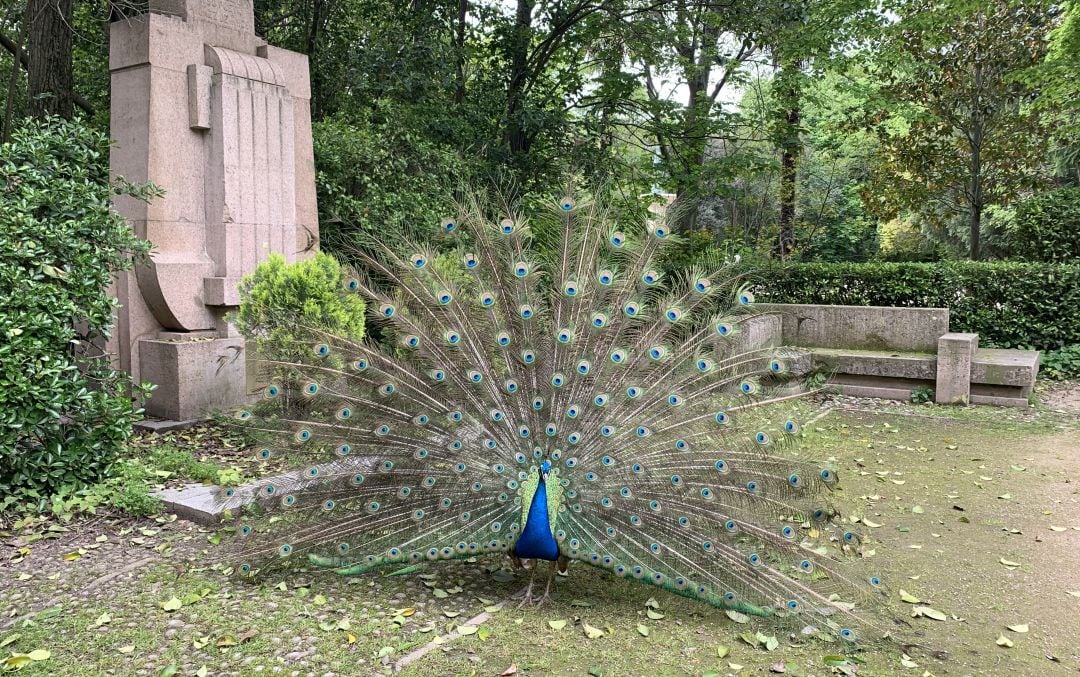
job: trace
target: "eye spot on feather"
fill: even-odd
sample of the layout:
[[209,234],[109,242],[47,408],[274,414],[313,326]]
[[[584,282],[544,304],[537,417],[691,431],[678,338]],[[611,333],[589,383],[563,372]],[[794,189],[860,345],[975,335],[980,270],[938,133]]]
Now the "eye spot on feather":
[[614,279],[614,275],[611,270],[607,269],[603,269],[598,272],[597,276],[597,280],[601,285],[606,286],[611,285]]
[[701,294],[707,293],[711,286],[711,281],[707,278],[700,278],[695,281],[694,286],[695,291]]
[[566,381],[566,377],[562,373],[556,372],[552,377],[550,382],[553,387],[559,388],[563,386]]
[[427,262],[426,258],[421,254],[417,253],[410,256],[410,261],[414,268],[420,269],[426,266]]
[[516,229],[516,226],[513,220],[509,218],[505,218],[500,221],[500,230],[503,235],[509,235],[514,233]]
[[328,345],[324,343],[319,343],[314,346],[313,350],[317,357],[327,357],[330,353],[330,349]]
[[350,278],[344,282],[344,286],[346,290],[351,292],[359,290],[359,281],[355,278]]
[[457,228],[457,223],[453,218],[448,217],[441,219],[440,226],[443,232],[448,233],[454,232]]
[[713,466],[717,469],[717,471],[723,474],[728,474],[730,471],[730,466],[728,462],[722,459],[718,459]]
[[624,233],[620,231],[616,231],[610,236],[609,240],[612,245],[617,248],[621,248],[625,244],[626,240]]
[[478,266],[479,262],[475,255],[471,253],[467,253],[463,255],[462,260],[467,269],[474,269]]

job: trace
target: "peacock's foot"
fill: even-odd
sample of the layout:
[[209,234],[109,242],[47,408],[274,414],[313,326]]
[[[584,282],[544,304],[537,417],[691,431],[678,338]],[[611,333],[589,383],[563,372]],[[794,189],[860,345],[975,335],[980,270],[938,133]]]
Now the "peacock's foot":
[[529,585],[511,596],[511,599],[521,600],[517,608],[519,609],[527,604],[531,605],[533,601],[532,592],[532,582],[530,581]]

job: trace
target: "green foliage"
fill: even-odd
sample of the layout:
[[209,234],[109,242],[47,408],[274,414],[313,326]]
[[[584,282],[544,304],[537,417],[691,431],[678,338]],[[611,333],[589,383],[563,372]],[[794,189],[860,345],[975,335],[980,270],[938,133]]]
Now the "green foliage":
[[814,263],[762,269],[754,291],[758,300],[766,302],[950,308],[950,331],[979,333],[981,346],[1011,348],[1028,347],[1049,350],[1080,342],[1080,312],[1080,265],[997,262],[944,262],[936,263]]
[[911,394],[911,401],[916,404],[926,404],[934,401],[934,389],[927,386],[918,386],[913,388]]
[[882,82],[879,118],[884,121],[876,126],[881,146],[866,201],[883,218],[890,219],[911,212],[942,231],[950,230],[958,244],[966,244],[971,258],[980,258],[981,213],[988,204],[1007,204],[1040,181],[1040,167],[1047,155],[1047,137],[1041,129],[1039,109],[1029,104],[1039,93],[1019,77],[1046,56],[1048,31],[1054,26],[1049,4],[1041,0],[1022,0],[1003,2],[974,0],[943,5],[932,0],[899,0],[891,9],[901,17],[883,32],[873,66]]
[[257,350],[264,355],[287,359],[301,351],[310,349],[310,343],[319,332],[325,330],[353,340],[360,340],[365,335],[364,300],[356,293],[346,289],[347,273],[333,256],[318,251],[314,257],[289,264],[280,254],[273,255],[257,267],[254,273],[244,278],[240,287],[241,305],[231,320],[242,334],[255,341]]
[[317,185],[320,214],[320,234],[325,245],[332,249],[342,244],[341,239],[357,232],[371,234],[390,229],[399,231],[405,228],[436,224],[451,211],[446,198],[467,181],[474,170],[467,159],[461,156],[450,146],[417,133],[413,124],[402,124],[402,116],[409,114],[407,109],[376,120],[335,118],[314,123],[313,136],[317,167]]
[[1046,192],[1026,200],[1017,208],[1014,226],[1010,235],[1012,255],[1031,261],[1058,262],[1077,262],[1080,258],[1080,188],[1072,187]]
[[40,499],[62,487],[94,482],[106,475],[142,411],[134,407],[131,395],[144,392],[124,374],[113,370],[99,348],[110,335],[116,301],[107,292],[115,273],[132,268],[133,258],[145,254],[149,245],[135,236],[123,218],[109,209],[113,193],[148,199],[158,193],[152,186],[111,185],[108,170],[108,142],[105,136],[76,122],[48,119],[26,122],[0,150],[0,185],[5,186],[0,204],[0,360],[0,496]]
[[1080,378],[1080,342],[1054,350],[1043,352],[1041,364],[1041,374],[1053,379],[1059,379]]

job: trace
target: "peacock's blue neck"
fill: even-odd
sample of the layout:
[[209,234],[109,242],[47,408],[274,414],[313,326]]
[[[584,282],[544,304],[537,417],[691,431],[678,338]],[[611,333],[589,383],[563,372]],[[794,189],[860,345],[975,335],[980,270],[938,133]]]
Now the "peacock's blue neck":
[[542,475],[530,505],[525,526],[520,536],[515,543],[514,552],[519,558],[531,558],[555,561],[559,556],[558,545],[553,535],[548,512],[547,492],[545,482]]

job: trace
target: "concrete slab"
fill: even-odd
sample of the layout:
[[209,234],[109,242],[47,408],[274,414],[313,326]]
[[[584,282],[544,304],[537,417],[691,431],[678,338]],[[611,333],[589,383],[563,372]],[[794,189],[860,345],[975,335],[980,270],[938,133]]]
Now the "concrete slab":
[[805,304],[760,304],[759,311],[776,310],[782,315],[783,344],[811,347],[874,350],[891,350],[907,352],[936,352],[938,338],[949,330],[949,310],[945,308],[882,307],[870,306],[836,306]]
[[137,432],[142,432],[158,434],[188,429],[204,421],[206,419],[193,419],[180,421],[169,419],[145,419],[134,424],[133,427]]
[[936,356],[931,353],[825,348],[811,348],[815,363],[820,367],[843,374],[878,376],[892,378],[907,378],[925,380],[933,380],[936,376]]
[[1042,357],[1040,351],[1009,349],[991,349],[983,348],[976,350],[972,364],[971,377],[972,383],[1015,386],[1023,388],[1029,388],[1034,385]]
[[215,525],[221,522],[222,517],[226,510],[231,510],[235,513],[239,509],[252,503],[258,488],[266,482],[260,482],[259,485],[252,484],[237,488],[232,497],[223,498],[223,488],[213,485],[191,484],[179,488],[167,489],[151,493],[152,496],[161,500],[167,509],[182,518],[202,525]]

